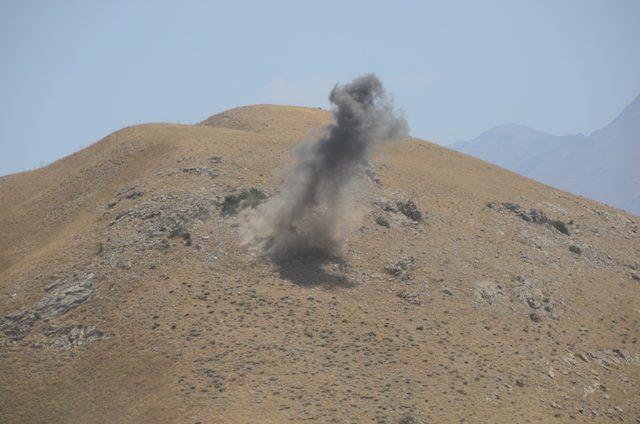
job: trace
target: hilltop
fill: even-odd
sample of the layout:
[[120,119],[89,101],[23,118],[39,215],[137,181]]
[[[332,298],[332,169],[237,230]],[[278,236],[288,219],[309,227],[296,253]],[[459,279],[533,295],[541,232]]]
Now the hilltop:
[[274,264],[253,254],[240,243],[238,209],[248,197],[258,202],[277,193],[294,144],[332,120],[331,113],[318,109],[259,104],[219,113],[196,125],[148,124],[122,129],[83,150],[43,168],[0,178],[0,422],[365,422],[502,422],[631,421],[640,415],[640,354],[638,346],[640,310],[640,218],[621,211],[544,185],[469,156],[414,138],[380,151],[362,176],[356,198],[359,220],[349,233],[341,256],[324,260],[303,259]]

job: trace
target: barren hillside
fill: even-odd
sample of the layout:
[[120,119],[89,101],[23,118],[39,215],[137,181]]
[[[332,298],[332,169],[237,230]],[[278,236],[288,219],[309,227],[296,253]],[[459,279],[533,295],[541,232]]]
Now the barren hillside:
[[239,242],[239,210],[251,195],[256,203],[277,193],[293,146],[309,132],[331,122],[331,115],[324,110],[278,106],[248,106],[218,114],[197,125],[150,124],[126,128],[77,153],[39,170],[0,178],[0,423],[82,423],[351,422],[639,422],[640,413],[640,218],[543,185],[484,162],[414,138],[380,152],[362,178],[356,199],[360,219],[349,233],[341,257],[293,260],[276,264],[254,255]]

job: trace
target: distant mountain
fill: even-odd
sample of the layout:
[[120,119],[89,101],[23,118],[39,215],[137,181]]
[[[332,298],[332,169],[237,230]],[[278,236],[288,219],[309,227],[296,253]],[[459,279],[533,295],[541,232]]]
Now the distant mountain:
[[449,147],[496,164],[526,176],[556,187],[619,207],[636,214],[640,214],[640,96],[638,96],[618,117],[605,127],[587,136],[581,134],[561,136],[555,136],[522,125],[506,124],[494,127],[472,140],[457,142]]

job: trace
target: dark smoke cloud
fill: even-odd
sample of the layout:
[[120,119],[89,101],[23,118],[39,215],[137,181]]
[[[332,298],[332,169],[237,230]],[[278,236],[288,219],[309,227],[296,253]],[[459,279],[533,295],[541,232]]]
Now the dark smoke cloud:
[[281,258],[312,253],[329,254],[337,253],[352,210],[352,197],[349,192],[358,175],[362,173],[375,147],[394,140],[405,138],[408,129],[406,121],[396,113],[377,76],[373,74],[367,74],[346,85],[336,85],[328,97],[334,106],[335,124],[329,125],[316,141],[309,137],[294,148],[295,162],[280,193],[256,210],[245,226],[245,242],[254,245],[263,253],[275,258]]

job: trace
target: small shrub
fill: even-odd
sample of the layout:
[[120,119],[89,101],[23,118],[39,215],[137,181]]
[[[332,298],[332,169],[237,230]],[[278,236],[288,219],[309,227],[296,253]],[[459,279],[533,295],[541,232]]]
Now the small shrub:
[[565,223],[559,220],[551,220],[547,223],[549,223],[549,225],[565,235],[569,235],[570,234],[568,228]]
[[172,230],[169,235],[169,238],[173,238],[178,237],[183,239],[185,243],[186,246],[190,246],[192,245],[192,241],[191,234],[183,228],[181,227],[177,227]]
[[376,224],[388,228],[390,228],[390,225],[386,218],[382,217],[383,216],[379,216],[375,218],[375,220]]
[[224,216],[229,216],[237,214],[241,210],[248,207],[254,208],[267,198],[266,194],[258,188],[251,188],[250,190],[246,190],[237,195],[230,195],[226,196],[222,205],[221,214]]
[[582,251],[581,252],[581,248],[575,245],[570,245],[568,248],[570,252],[580,255]]

